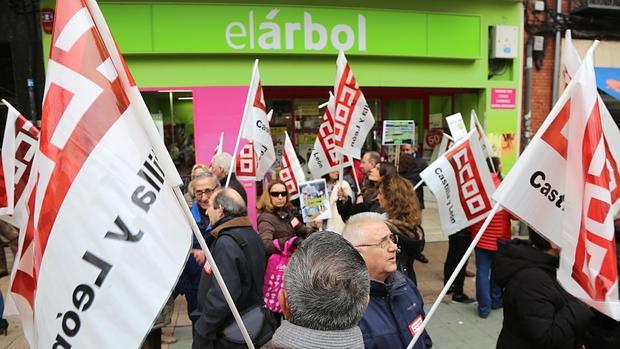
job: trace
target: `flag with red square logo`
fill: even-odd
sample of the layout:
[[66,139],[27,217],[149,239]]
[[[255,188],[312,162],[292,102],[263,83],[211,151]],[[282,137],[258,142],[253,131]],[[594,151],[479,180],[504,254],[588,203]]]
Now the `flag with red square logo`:
[[480,145],[478,132],[475,128],[469,132],[465,138],[458,142],[427,167],[420,175],[421,178],[436,197],[440,221],[443,232],[448,236],[484,219],[492,209],[491,196],[495,189],[492,178]]
[[368,104],[348,63],[343,51],[340,51],[337,60],[337,69],[336,80],[334,86],[334,111],[333,115],[334,123],[334,143],[339,152],[350,156],[354,158],[359,159],[361,155],[361,150],[368,134],[374,126],[375,121]]
[[250,141],[245,144],[241,149],[236,157],[235,174],[238,180],[242,180],[253,181],[257,180],[256,173],[256,156],[253,143]]
[[68,348],[73,347],[138,348],[167,300],[184,266],[191,243],[189,213],[177,187],[183,184],[159,135],[148,110],[128,70],[95,0],[57,0],[42,110],[42,121],[38,145],[28,186],[32,188],[26,195],[28,216],[20,232],[25,237],[20,249],[22,259],[30,258],[30,270],[20,269],[15,275],[10,290],[21,309],[20,316],[27,340],[32,348]]
[[598,310],[615,319],[620,321],[620,302],[618,298],[618,276],[612,210],[611,179],[607,164],[609,147],[603,127],[592,59],[592,47],[580,67],[543,124],[515,165],[499,187],[493,198],[555,244],[561,248],[558,279],[566,290]]
[[285,132],[285,141],[279,175],[280,179],[285,183],[289,196],[290,200],[296,199],[299,195],[298,183],[304,182],[306,181],[303,169],[295,152],[295,150],[289,137],[287,132]]
[[334,96],[330,94],[330,98],[327,104],[311,154],[308,163],[308,167],[314,179],[318,179],[332,171],[339,170],[341,158],[343,162],[343,167],[347,167],[352,165],[352,159],[345,155],[340,156],[335,144],[335,138],[334,129],[335,127],[333,113],[334,115]]

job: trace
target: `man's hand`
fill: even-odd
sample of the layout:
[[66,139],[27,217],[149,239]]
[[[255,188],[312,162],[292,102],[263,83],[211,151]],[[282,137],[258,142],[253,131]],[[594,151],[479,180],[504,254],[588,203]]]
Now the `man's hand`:
[[191,253],[193,257],[200,266],[202,266],[204,265],[206,260],[206,256],[204,252],[200,249],[193,249],[192,248]]

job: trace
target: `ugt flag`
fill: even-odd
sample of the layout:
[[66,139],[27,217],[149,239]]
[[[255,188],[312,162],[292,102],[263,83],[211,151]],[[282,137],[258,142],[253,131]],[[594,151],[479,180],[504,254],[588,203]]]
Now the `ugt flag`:
[[334,142],[338,151],[351,157],[359,159],[361,155],[361,150],[367,135],[374,125],[374,119],[367,102],[348,63],[343,51],[340,51],[337,60],[337,70],[336,79],[334,87],[335,105],[334,110]]
[[314,179],[317,179],[332,171],[339,170],[341,158],[343,162],[343,167],[351,166],[352,162],[348,156],[339,154],[335,144],[335,139],[334,105],[334,96],[330,94],[330,98],[323,116],[309,161],[308,162],[308,167]]
[[[7,102],[3,100],[8,109],[7,117],[2,145],[0,176],[0,215],[13,215],[15,212],[15,207],[24,201],[24,190],[30,174],[35,151],[37,145],[39,134],[39,130],[28,120],[23,116],[11,105]],[[19,222],[12,217],[2,217],[14,225],[19,227]]]
[[274,163],[276,158],[274,146],[271,136],[269,123],[271,118],[272,112],[267,113],[258,67],[258,60],[256,60],[254,66],[243,116],[242,127],[242,137],[253,142],[254,151],[256,155],[256,179],[261,180],[266,174]]
[[279,176],[280,178],[285,184],[291,200],[296,199],[299,195],[298,183],[305,182],[305,177],[303,169],[299,161],[287,132],[285,132],[285,142],[283,150],[282,159]]
[[188,210],[172,190],[182,183],[167,153],[141,96],[119,53],[95,0],[58,0],[46,81],[40,140],[31,176],[34,188],[28,195],[28,214],[23,249],[33,248],[33,271],[16,275],[11,290],[31,309],[31,314],[22,314],[22,321],[31,321],[32,336],[28,340],[32,348],[138,348],[167,299],[184,265],[191,243],[191,229],[183,210]]
[[420,177],[436,197],[439,215],[443,232],[448,236],[458,231],[484,219],[492,209],[491,196],[495,190],[491,174],[481,150],[478,132],[474,129],[469,132],[467,136],[457,143],[421,172]]
[[[606,155],[607,153],[606,165],[609,171],[610,179],[610,188],[612,200],[612,216],[616,216],[620,210],[620,131],[616,125],[609,111],[597,91],[597,97],[603,126],[603,130],[607,143]],[[571,31],[567,30],[565,35],[564,54],[564,64],[568,82],[575,75],[581,64],[581,59],[576,49],[572,43]]]
[[618,299],[616,254],[611,206],[610,177],[606,164],[608,145],[603,132],[591,54],[591,50],[579,69],[533,139],[496,192],[493,198],[561,248],[558,279],[566,290],[612,318],[620,321],[620,303]]

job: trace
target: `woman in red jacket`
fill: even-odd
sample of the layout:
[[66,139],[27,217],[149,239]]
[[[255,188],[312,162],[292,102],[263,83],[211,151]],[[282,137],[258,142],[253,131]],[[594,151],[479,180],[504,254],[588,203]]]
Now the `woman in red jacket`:
[[[498,247],[497,240],[510,240],[511,236],[511,226],[510,219],[516,219],[508,211],[501,209],[495,215],[489,224],[475,248],[476,270],[476,296],[478,303],[478,313],[481,318],[487,318],[492,309],[498,309],[502,307],[502,290],[490,279],[491,269],[491,265]],[[492,157],[495,173],[489,163],[495,187],[498,187],[501,182],[501,164],[498,157]],[[484,221],[480,221],[470,227],[471,234],[473,239],[480,229]]]

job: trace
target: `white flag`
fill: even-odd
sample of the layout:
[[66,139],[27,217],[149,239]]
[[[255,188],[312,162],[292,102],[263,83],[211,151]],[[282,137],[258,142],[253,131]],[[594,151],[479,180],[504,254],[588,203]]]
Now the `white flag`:
[[441,224],[443,232],[448,236],[458,231],[484,219],[492,209],[491,196],[495,189],[491,175],[482,152],[477,131],[474,129],[464,138],[427,167],[420,175],[422,179],[436,197]]
[[223,149],[223,142],[224,132],[221,132],[221,133],[218,144],[216,146],[213,152],[213,155],[218,155],[222,153]]
[[[334,97],[331,95],[322,119],[310,158],[308,162],[308,167],[314,179],[319,179],[326,174],[339,169],[340,157],[335,146],[334,123],[333,112],[334,114]],[[343,154],[343,167],[352,166],[351,158]]]
[[487,159],[491,160],[493,153],[493,149],[486,135],[484,130],[481,125],[473,108],[470,115],[470,130],[475,129],[477,130],[480,137],[479,138],[483,153]]
[[273,142],[271,135],[269,123],[271,118],[272,112],[266,113],[265,101],[260,80],[260,74],[258,68],[258,60],[256,60],[254,65],[252,77],[249,88],[247,101],[244,110],[242,133],[242,137],[253,142],[254,151],[256,155],[256,179],[261,181],[274,164],[276,157]]
[[361,155],[361,151],[368,133],[372,130],[375,122],[372,113],[352,71],[349,66],[343,51],[340,51],[337,61],[337,70],[336,79],[334,87],[335,105],[334,110],[334,142],[339,152],[350,156],[359,159]]
[[298,183],[304,182],[306,181],[303,169],[296,155],[295,150],[287,132],[285,132],[285,142],[283,150],[282,159],[279,176],[280,178],[285,184],[291,200],[296,199],[299,195]]
[[493,198],[561,248],[560,263],[558,279],[567,291],[616,320],[620,320],[620,304],[618,300],[616,255],[611,207],[610,178],[606,163],[608,146],[603,135],[601,118],[590,51],[581,66],[533,139],[496,192]]
[[[39,130],[6,101],[4,101],[8,111],[2,149],[2,167],[3,179],[0,184],[3,188],[1,195],[3,203],[11,201],[9,205],[4,206],[3,211],[12,216],[4,216],[2,219],[18,228],[24,226],[28,215],[26,208],[26,199],[30,190],[27,186],[32,167],[34,155],[38,146]],[[14,259],[9,286],[5,299],[4,316],[11,316],[19,315],[20,311],[14,299],[11,289],[12,281],[18,270],[32,270],[32,251],[26,252],[26,258],[22,258],[22,246],[24,238],[23,232],[18,238],[18,249]]]
[[[612,215],[616,216],[620,210],[620,132],[609,111],[597,91],[597,97],[603,125],[603,130],[607,143],[608,148],[606,152],[608,156],[606,161],[608,169],[610,173],[611,180],[610,187],[613,206]],[[564,65],[568,82],[575,75],[581,64],[581,59],[576,49],[572,43],[571,31],[567,29],[565,38],[564,55],[565,60]]]
[[[19,203],[24,201],[24,191],[30,174],[35,151],[37,146],[39,131],[32,123],[23,116],[12,106],[8,102],[3,101],[8,109],[7,117],[2,145],[2,153],[0,171],[0,215],[13,215],[15,212],[15,208]],[[19,227],[19,221],[14,220],[13,217],[3,217],[8,221],[14,225]]]
[[172,190],[182,182],[159,136],[144,102],[116,47],[110,32],[95,1],[86,1],[58,1],[44,96],[41,135],[31,177],[34,186],[28,197],[29,214],[25,234],[24,250],[33,246],[33,271],[16,274],[12,289],[22,302],[30,306],[33,336],[28,338],[31,348],[67,348],[71,347],[108,348],[138,348],[170,294],[185,263],[191,243],[191,228],[185,214],[186,209]]
[[446,152],[447,150],[451,148],[454,144],[453,140],[451,140],[449,135],[448,135],[444,133],[443,132],[442,137],[440,144],[433,149],[433,152],[431,156],[431,162],[433,162]]

